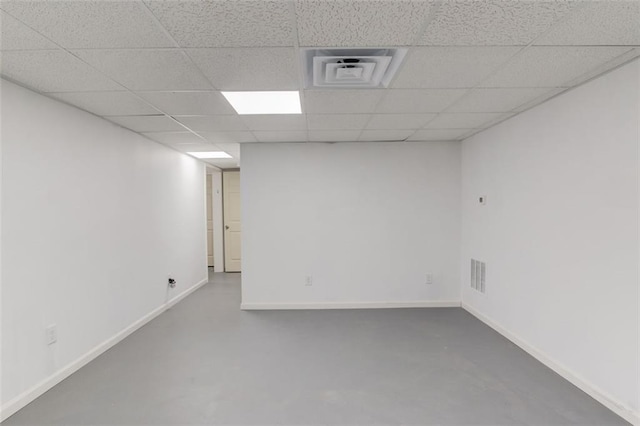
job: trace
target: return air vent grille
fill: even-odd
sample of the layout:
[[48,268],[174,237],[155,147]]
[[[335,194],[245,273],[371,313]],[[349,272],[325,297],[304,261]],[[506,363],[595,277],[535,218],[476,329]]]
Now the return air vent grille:
[[482,262],[471,258],[470,281],[470,287],[482,293],[485,293],[486,273],[486,266],[485,262]]
[[407,50],[402,48],[386,48],[384,49],[308,49],[303,51],[303,57],[305,76],[305,88],[375,88],[388,86],[406,54]]

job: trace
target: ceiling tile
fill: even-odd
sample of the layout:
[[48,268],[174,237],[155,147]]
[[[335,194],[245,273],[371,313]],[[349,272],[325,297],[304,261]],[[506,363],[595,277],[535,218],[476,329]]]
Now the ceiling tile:
[[368,129],[386,129],[390,130],[395,129],[417,129],[423,127],[427,122],[436,117],[436,114],[374,114],[366,127]]
[[540,97],[558,93],[560,89],[538,88],[509,88],[505,89],[495,88],[482,88],[471,90],[461,99],[447,109],[447,112],[507,112]]
[[[188,144],[180,144],[162,143],[169,146],[175,149],[184,152],[202,152],[219,151],[223,150],[221,148],[214,144],[207,143],[200,141],[200,143]],[[203,161],[206,159],[200,159]]]
[[151,10],[179,44],[184,47],[292,46],[294,42],[293,13],[289,3],[284,1],[225,0],[214,1],[145,1]]
[[240,156],[240,144],[238,143],[219,143],[215,145],[218,147],[223,151],[231,155],[235,158],[239,158]]
[[201,145],[205,143],[205,141],[193,133],[185,131],[183,132],[147,132],[141,133],[145,136],[153,140],[164,144],[175,145]]
[[172,115],[207,115],[230,114],[235,114],[235,111],[224,97],[219,92],[213,91],[171,91],[167,92],[137,92],[137,94],[167,114]]
[[570,15],[570,17],[554,27],[546,34],[534,42],[538,45],[640,45],[640,2],[636,0],[628,1],[608,1],[593,1],[581,2],[582,7]]
[[414,133],[414,130],[363,130],[359,138],[359,141],[402,141],[406,139]]
[[307,114],[307,121],[309,130],[360,130],[364,128],[368,121],[371,115],[367,114]]
[[314,130],[309,132],[309,141],[318,142],[342,142],[357,141],[361,130]]
[[512,111],[516,112],[520,112],[524,111],[544,102],[557,95],[567,90],[567,88],[555,88],[536,98],[535,98],[530,101],[519,106]]
[[418,89],[414,90],[408,89],[396,89],[385,91],[385,96],[376,109],[377,113],[437,113],[443,111],[456,100],[465,94],[466,89]]
[[0,50],[21,50],[44,49],[57,49],[57,46],[38,33],[6,13],[0,11]]
[[227,143],[237,143],[252,142],[256,142],[257,140],[251,132],[247,131],[225,132],[205,132],[199,131],[198,134],[203,137],[208,141],[217,145],[221,145]]
[[90,91],[122,90],[122,87],[109,79],[70,54],[61,50],[33,51],[5,51],[0,54],[1,71],[3,76],[10,79],[42,92]]
[[3,1],[2,8],[37,31],[66,48],[118,48],[147,47],[171,47],[175,45],[143,4],[137,1]]
[[200,131],[237,131],[248,130],[246,126],[237,115],[216,115],[214,116],[174,116],[174,118],[181,122],[190,129],[197,132]]
[[250,130],[284,130],[288,131],[299,130],[306,130],[306,119],[304,115],[277,114],[275,115],[244,115],[240,116],[241,119]]
[[304,105],[303,112],[308,113],[370,113],[374,110],[383,93],[383,90],[323,90],[319,91],[304,91]]
[[240,165],[239,159],[235,158],[231,159],[208,159],[200,160],[223,170],[228,169],[237,169]]
[[405,62],[401,67],[392,86],[396,88],[468,88],[473,87],[497,69],[522,48],[519,47],[421,47],[413,48],[409,53]]
[[422,45],[438,45],[442,46],[455,45],[527,45],[542,33],[550,28],[552,24],[573,9],[575,2],[565,1],[519,1],[486,0],[482,1],[451,1],[443,2],[418,43]]
[[470,129],[424,129],[416,131],[408,140],[415,141],[437,141],[456,140],[460,140],[465,134],[470,133]]
[[172,90],[211,90],[212,86],[193,64],[187,56],[179,50],[164,49],[160,50],[82,50],[73,52],[93,66],[131,90],[167,91]]
[[592,69],[603,65],[630,50],[624,47],[568,47],[531,47],[520,54],[492,76],[481,84],[482,87],[560,87],[588,72]]
[[432,2],[420,1],[399,1],[377,0],[362,1],[344,0],[331,1],[319,0],[298,0],[296,4],[296,13],[298,25],[298,38],[301,46],[347,46],[351,47],[376,46],[389,46],[412,45],[419,33],[432,8]]
[[295,50],[291,48],[275,48],[199,49],[188,49],[187,53],[217,90],[297,90],[299,86],[298,61]]
[[307,132],[303,131],[256,131],[252,133],[254,134],[258,141],[263,142],[302,142],[307,141]]
[[74,105],[80,108],[98,115],[105,116],[143,115],[160,114],[160,112],[145,102],[129,92],[123,91],[116,91],[114,92],[76,92],[52,93],[51,96],[63,101]]
[[493,121],[506,115],[502,113],[444,113],[439,115],[433,120],[427,124],[426,128],[433,129],[470,129],[481,126],[486,123]]
[[154,132],[177,131],[184,131],[185,129],[169,117],[162,115],[149,115],[145,116],[113,116],[107,117],[107,119],[120,125],[136,132]]

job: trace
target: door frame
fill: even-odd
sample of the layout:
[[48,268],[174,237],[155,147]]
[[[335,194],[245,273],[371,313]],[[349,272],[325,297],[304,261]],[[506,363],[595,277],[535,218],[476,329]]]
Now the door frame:
[[[223,239],[224,235],[223,223],[222,190],[222,170],[216,167],[207,165],[206,174],[211,174],[212,184],[212,198],[213,232],[214,272],[224,272],[224,244]],[[206,191],[205,193],[205,201],[206,199]]]
[[[222,222],[222,239],[223,249],[222,251],[223,271],[227,273],[226,264],[226,234],[225,223],[224,210],[225,212],[224,203],[224,176],[226,172],[240,172],[240,168],[226,168],[221,170],[221,184],[222,192],[221,190]],[[238,271],[233,271],[234,274]]]

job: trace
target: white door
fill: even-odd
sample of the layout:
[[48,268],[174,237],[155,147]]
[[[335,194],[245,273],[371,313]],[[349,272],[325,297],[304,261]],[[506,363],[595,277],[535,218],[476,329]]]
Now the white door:
[[228,172],[223,172],[223,198],[224,222],[225,272],[241,272],[241,233],[240,210],[240,171],[230,171]]
[[207,221],[207,246],[208,266],[213,268],[214,264],[213,234],[213,223],[212,200],[212,178],[211,174],[206,174],[206,199]]

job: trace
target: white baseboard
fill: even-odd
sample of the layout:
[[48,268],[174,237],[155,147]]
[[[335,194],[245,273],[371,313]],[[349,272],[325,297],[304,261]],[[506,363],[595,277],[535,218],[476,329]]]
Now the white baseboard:
[[463,302],[460,306],[464,309],[518,346],[526,352],[567,380],[612,411],[633,425],[640,426],[640,412],[635,411],[617,401],[601,389],[576,374],[541,351],[520,338],[515,334],[467,304]]
[[115,335],[95,347],[76,360],[67,365],[26,391],[5,403],[0,409],[0,422],[5,420],[53,387],[105,352],[168,309],[193,292],[208,282],[208,279],[204,279],[167,302],[147,314]]
[[314,303],[241,303],[241,310],[307,310],[330,309],[374,309],[397,308],[421,308],[452,307],[460,307],[460,301],[411,301],[407,302],[336,302]]

